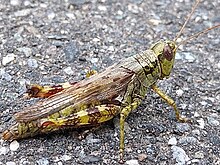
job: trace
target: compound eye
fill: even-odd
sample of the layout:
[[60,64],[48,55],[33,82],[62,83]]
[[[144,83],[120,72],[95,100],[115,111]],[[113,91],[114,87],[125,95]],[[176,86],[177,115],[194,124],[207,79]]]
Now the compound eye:
[[163,56],[169,61],[171,61],[173,59],[174,53],[170,46],[167,44],[166,44],[163,50]]

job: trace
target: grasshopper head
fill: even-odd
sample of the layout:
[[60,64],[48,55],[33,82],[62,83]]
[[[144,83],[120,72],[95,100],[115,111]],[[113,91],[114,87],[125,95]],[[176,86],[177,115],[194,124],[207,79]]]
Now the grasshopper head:
[[161,74],[160,79],[167,78],[168,78],[170,74],[174,64],[175,57],[177,46],[175,43],[176,42],[171,41],[167,40],[169,41],[160,41],[155,44],[151,47],[151,50],[153,50],[157,56],[158,58],[161,69]]

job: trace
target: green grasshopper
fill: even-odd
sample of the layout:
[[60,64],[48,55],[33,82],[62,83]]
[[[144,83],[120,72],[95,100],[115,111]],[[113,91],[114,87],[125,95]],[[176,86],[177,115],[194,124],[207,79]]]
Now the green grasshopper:
[[174,109],[177,120],[181,122],[186,122],[187,120],[181,116],[173,99],[172,99],[159,89],[156,84],[158,80],[162,80],[169,77],[173,67],[175,58],[176,51],[180,45],[212,29],[220,27],[220,24],[207,29],[196,34],[183,41],[177,46],[176,41],[182,33],[188,21],[192,15],[199,2],[199,0],[192,9],[192,11],[186,20],[175,40],[160,41],[152,45],[150,49],[125,59],[109,67],[103,72],[95,74],[91,73],[90,77],[73,84],[67,84],[67,83],[52,87],[36,85],[29,86],[27,92],[30,97],[40,97],[45,99],[19,112],[14,115],[16,123],[2,133],[2,140],[9,140],[25,138],[34,136],[38,134],[47,133],[66,128],[76,128],[96,126],[111,119],[119,114],[120,116],[120,144],[119,148],[120,156],[120,162],[123,163],[124,145],[124,128],[125,120],[131,111],[137,108],[145,96],[147,89],[151,88]]

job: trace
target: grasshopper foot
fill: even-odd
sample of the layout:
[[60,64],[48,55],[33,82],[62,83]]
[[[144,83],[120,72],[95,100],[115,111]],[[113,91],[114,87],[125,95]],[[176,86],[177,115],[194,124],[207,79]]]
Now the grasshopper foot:
[[180,122],[185,123],[189,121],[189,119],[188,118],[180,117],[181,116],[177,117],[177,120]]
[[192,123],[193,122],[192,119],[182,117],[178,117],[177,120],[182,123]]
[[124,156],[123,152],[124,152],[121,148],[120,150],[119,153],[120,151],[119,155],[120,159],[119,157],[119,162],[120,164],[124,164]]

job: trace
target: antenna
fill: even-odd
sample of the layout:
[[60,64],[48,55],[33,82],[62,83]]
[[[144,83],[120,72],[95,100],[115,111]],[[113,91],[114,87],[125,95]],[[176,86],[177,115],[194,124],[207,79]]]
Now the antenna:
[[175,36],[174,41],[175,43],[178,38],[179,38],[183,31],[186,25],[193,14],[200,1],[201,0],[198,0],[195,5],[194,5],[190,14],[189,13],[189,17],[188,15],[187,18],[180,30],[176,37]]
[[180,45],[184,44],[190,40],[199,36],[206,33],[211,30],[214,29],[219,28],[220,26],[220,24],[213,26],[209,28],[203,30],[197,33],[192,35],[186,39],[180,42],[177,47],[176,49],[178,49]]

